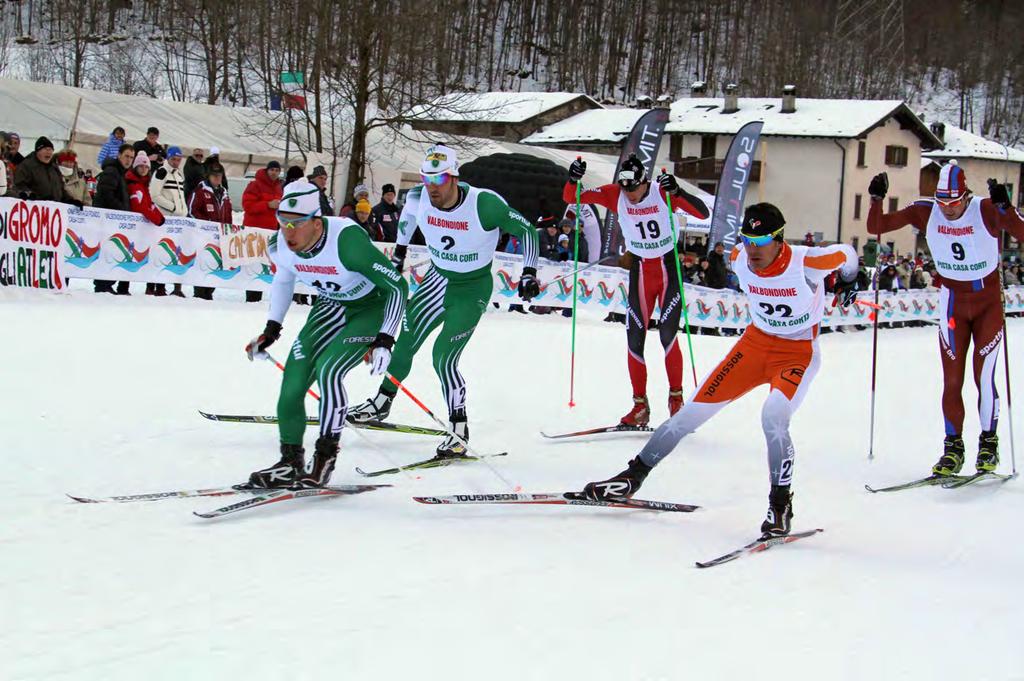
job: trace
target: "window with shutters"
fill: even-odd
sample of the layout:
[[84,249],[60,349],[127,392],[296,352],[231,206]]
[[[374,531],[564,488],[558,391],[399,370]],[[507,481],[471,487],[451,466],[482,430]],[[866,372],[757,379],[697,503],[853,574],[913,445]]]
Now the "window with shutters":
[[908,164],[908,147],[889,145],[885,149],[885,164],[889,166],[903,167]]
[[897,197],[890,197],[888,200],[888,213],[896,212],[899,208],[899,201]]
[[861,220],[862,204],[862,194],[856,194],[854,198],[854,208],[853,219],[857,220]]

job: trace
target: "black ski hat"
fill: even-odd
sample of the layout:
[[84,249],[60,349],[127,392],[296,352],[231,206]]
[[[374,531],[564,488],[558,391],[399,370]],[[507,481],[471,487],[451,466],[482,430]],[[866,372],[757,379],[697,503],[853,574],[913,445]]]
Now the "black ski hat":
[[646,170],[635,154],[631,154],[621,165],[616,178],[617,183],[624,188],[631,190],[648,180]]
[[53,143],[45,136],[41,136],[36,140],[34,147],[34,151],[39,151],[40,149],[47,148],[53,149],[54,147]]
[[[771,235],[785,226],[785,220],[780,210],[771,203],[759,203],[748,206],[745,210],[741,232],[748,236],[762,236]],[[780,233],[776,238],[781,240],[782,236]]]

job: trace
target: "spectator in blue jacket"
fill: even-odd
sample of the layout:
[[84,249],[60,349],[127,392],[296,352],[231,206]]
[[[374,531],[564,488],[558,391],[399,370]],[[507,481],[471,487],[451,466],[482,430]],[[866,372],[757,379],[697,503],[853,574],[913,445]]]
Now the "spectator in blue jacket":
[[102,168],[105,160],[110,159],[116,159],[119,153],[119,149],[124,142],[125,134],[125,129],[119,126],[114,128],[107,141],[100,150],[97,160],[97,164]]

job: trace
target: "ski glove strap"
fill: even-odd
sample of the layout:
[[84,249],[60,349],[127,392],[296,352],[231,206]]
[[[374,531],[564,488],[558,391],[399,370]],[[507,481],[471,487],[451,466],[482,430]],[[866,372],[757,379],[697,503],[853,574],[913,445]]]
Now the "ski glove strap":
[[391,258],[391,262],[398,272],[402,273],[404,267],[404,263],[407,251],[407,246],[399,244],[395,246],[393,254]]
[[266,349],[280,338],[282,327],[280,323],[272,320],[268,320],[263,333],[253,339],[247,344],[245,350],[248,358],[251,362]]
[[532,267],[524,267],[523,272],[518,285],[518,294],[521,299],[528,302],[540,294],[540,286],[536,276],[536,269]]

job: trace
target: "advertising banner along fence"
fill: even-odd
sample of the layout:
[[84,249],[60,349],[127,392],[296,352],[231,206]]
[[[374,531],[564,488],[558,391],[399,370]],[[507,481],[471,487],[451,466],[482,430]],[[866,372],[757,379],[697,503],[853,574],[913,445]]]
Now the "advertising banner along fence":
[[[81,210],[51,202],[30,202],[0,198],[0,284],[59,291],[64,288],[64,277],[183,284],[250,290],[268,290],[275,270],[267,254],[267,241],[273,232],[265,229],[218,224],[185,218],[168,218],[163,226],[152,225],[140,214],[91,208]],[[746,297],[737,291],[686,285],[689,322],[696,327],[743,328],[751,321]],[[606,312],[625,312],[628,286],[626,270],[611,266],[591,266],[578,275],[577,306]],[[938,321],[940,314],[936,289],[881,293],[879,319],[884,322]],[[543,289],[532,304],[559,308],[572,307],[572,262],[557,263],[541,260],[537,271]],[[491,302],[505,305],[518,302],[517,289],[522,267],[522,256],[495,252],[491,271],[494,281]],[[869,325],[871,308],[855,304],[847,308],[826,307],[825,326]],[[417,289],[431,264],[425,247],[410,246],[405,271],[412,292]],[[1013,286],[1006,291],[1006,311],[1024,313],[1024,286]],[[393,244],[376,244],[390,258]]]

